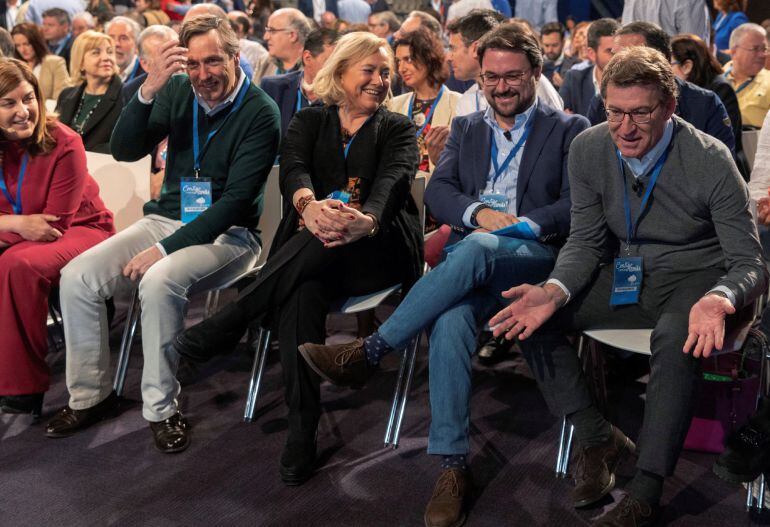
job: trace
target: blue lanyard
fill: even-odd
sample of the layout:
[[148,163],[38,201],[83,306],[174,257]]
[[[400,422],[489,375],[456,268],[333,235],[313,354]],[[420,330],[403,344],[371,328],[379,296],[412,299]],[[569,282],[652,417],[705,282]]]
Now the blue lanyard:
[[[416,135],[418,137],[422,134],[424,130],[430,123],[432,115],[440,100],[445,90],[445,86],[443,84],[436,98],[430,107],[425,115],[425,121],[423,125],[417,130]],[[411,121],[413,118],[413,106],[415,98],[414,93],[410,99],[408,110],[408,116]]]
[[55,55],[60,56],[61,53],[66,45],[69,41],[71,37],[71,34],[68,34],[62,42],[57,48],[55,51]]
[[249,79],[246,75],[243,85],[228,114],[219,126],[208,134],[202,151],[199,144],[198,121],[199,104],[194,96],[193,99],[193,138],[194,174],[196,178],[200,175],[200,164],[203,154],[213,137],[220,131],[231,115],[239,109],[248,90],[250,83]]
[[351,138],[350,140],[344,148],[344,158],[347,159],[349,150],[353,142],[359,133],[374,115],[374,114],[370,115],[366,120]]
[[624,168],[624,164],[619,150],[616,147],[616,153],[618,160],[620,172],[624,187],[624,209],[626,218],[627,234],[626,249],[628,250],[632,239],[635,239],[641,217],[645,211],[651,194],[668,156],[669,148],[667,148],[655,164],[650,180],[642,200],[639,212],[635,221],[636,222],[632,222]]
[[495,137],[494,131],[491,129],[491,155],[495,173],[492,181],[493,191],[498,178],[508,167],[511,162],[525,143],[532,127],[532,116],[530,116],[525,124],[525,128],[521,137],[504,161],[502,165],[498,165],[498,154],[499,152]]
[[302,101],[304,97],[304,96],[301,91],[301,87],[298,87],[297,92],[297,101],[295,111],[295,113],[300,111],[302,108]]
[[739,86],[735,89],[735,91],[736,95],[742,91],[749,85],[753,82],[754,78],[755,77],[752,77],[745,81]]
[[134,67],[131,73],[127,79],[126,78],[126,82],[128,82],[132,80],[136,77],[140,64],[138,56],[137,56],[135,60],[136,60]]
[[15,215],[21,215],[23,210],[22,207],[22,187],[29,158],[28,153],[25,153],[22,159],[17,185],[17,193],[16,200],[14,200],[10,193],[6,184],[3,170],[0,166],[0,189],[11,206]]

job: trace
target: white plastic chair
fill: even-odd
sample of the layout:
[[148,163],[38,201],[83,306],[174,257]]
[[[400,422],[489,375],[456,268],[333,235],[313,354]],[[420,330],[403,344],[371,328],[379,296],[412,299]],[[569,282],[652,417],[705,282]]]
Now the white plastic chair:
[[137,221],[143,217],[143,206],[150,198],[151,156],[147,156],[138,161],[132,162],[118,162],[111,155],[91,152],[86,152],[87,167],[90,174],[98,183],[100,196],[108,209],[113,212],[116,230],[119,232]]
[[[385,438],[385,445],[391,445],[396,449],[398,445],[399,434],[412,377],[419,337],[410,342],[403,352],[387,426]],[[271,333],[270,329],[262,327],[255,342],[255,355],[252,367],[244,415],[244,422],[253,422],[256,412],[256,402],[258,397],[270,342]],[[401,283],[368,295],[351,297],[346,300],[338,311],[343,314],[354,314],[372,310],[393,294],[401,290]],[[424,231],[425,218],[424,195],[426,183],[426,178],[420,175],[415,178],[411,188],[411,195],[418,208],[421,227]]]
[[[592,367],[590,356],[585,353],[589,345],[601,344],[625,351],[650,356],[650,340],[653,329],[604,329],[584,331],[579,338],[578,345],[578,356],[582,358],[588,369]],[[733,352],[741,349],[756,316],[756,307],[752,305],[741,312],[743,318],[730,333],[726,336],[723,348],[718,354]],[[574,432],[574,426],[564,417],[562,421],[555,470],[556,476],[560,478],[567,477]],[[600,397],[606,401],[606,390],[603,373],[599,373],[597,379],[600,385]]]
[[[238,282],[256,272],[263,264],[281,219],[281,201],[278,177],[278,167],[274,166],[271,170],[266,183],[264,198],[264,206],[259,224],[263,249],[254,267],[215,289],[208,292],[204,310],[207,317],[217,305],[221,291],[232,287]],[[132,294],[128,309],[119,351],[117,368],[114,383],[114,390],[119,396],[123,393],[131,349],[140,313],[140,304],[136,287]],[[149,170],[147,179],[149,183]]]

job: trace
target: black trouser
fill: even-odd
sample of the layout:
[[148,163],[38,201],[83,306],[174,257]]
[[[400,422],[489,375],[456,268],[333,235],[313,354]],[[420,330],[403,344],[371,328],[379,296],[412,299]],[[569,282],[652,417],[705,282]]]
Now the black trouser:
[[300,231],[279,250],[297,254],[271,270],[255,289],[236,302],[237,309],[250,320],[269,314],[277,331],[285,386],[285,397],[289,410],[289,436],[300,434],[304,437],[313,433],[320,413],[320,380],[304,361],[298,351],[298,345],[308,342],[322,344],[325,340],[325,320],[332,302],[353,295],[367,294],[399,283],[402,272],[397,265],[392,265],[394,244],[385,237],[365,238],[348,245],[328,250],[307,231]]
[[701,377],[700,360],[682,352],[688,331],[689,313],[692,305],[718,281],[724,270],[710,269],[686,274],[660,272],[655,276],[645,275],[639,304],[614,308],[609,306],[612,281],[612,266],[603,266],[591,285],[562,309],[544,326],[520,345],[552,412],[557,415],[568,415],[593,404],[576,351],[569,344],[564,333],[592,329],[631,329],[654,328],[651,339],[650,379],[647,387],[644,419],[639,439],[640,453],[637,468],[668,477],[673,472],[689,427]]

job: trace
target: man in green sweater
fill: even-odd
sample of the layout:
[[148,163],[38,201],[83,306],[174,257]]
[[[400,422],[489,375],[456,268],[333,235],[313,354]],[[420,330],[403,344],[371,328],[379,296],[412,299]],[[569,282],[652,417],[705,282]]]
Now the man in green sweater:
[[77,258],[62,271],[61,298],[67,347],[67,383],[70,394],[69,404],[55,415],[45,429],[48,437],[66,437],[112,414],[118,397],[112,392],[105,301],[119,290],[137,286],[140,300],[144,362],[142,381],[143,415],[150,423],[157,448],[163,452],[178,452],[188,447],[190,426],[179,412],[176,399],[181,387],[175,377],[178,358],[170,344],[182,327],[189,295],[219,286],[253,266],[261,250],[257,230],[265,183],[277,152],[280,138],[279,112],[273,101],[244,75],[239,65],[238,39],[225,19],[203,14],[184,23],[179,40],[164,43],[141,88],[124,109],[111,137],[111,150],[116,160],[135,161],[149,154],[164,137],[169,137],[165,180],[159,200],[146,203],[144,219]]

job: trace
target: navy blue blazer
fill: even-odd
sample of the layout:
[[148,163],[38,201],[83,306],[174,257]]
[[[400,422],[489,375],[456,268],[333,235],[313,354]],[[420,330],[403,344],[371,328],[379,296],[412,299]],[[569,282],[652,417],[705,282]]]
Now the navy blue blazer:
[[[573,139],[590,125],[586,118],[558,111],[540,102],[537,107],[530,135],[524,146],[517,184],[517,213],[530,219],[541,227],[541,235],[547,243],[560,245],[570,232],[570,201],[567,165],[569,147]],[[479,199],[479,194],[485,189],[491,164],[491,130],[483,118],[485,112],[479,111],[453,120],[445,148],[431,177],[425,193],[425,202],[434,218],[440,223],[451,225],[453,231],[447,243],[454,243],[472,231],[464,225],[462,217],[468,207]]]
[[[717,94],[709,90],[704,89],[692,83],[675,78],[679,91],[677,102],[676,114],[699,130],[708,134],[717,139],[721,140],[731,151],[735,158],[736,152],[736,141],[731,125],[731,121],[724,105]],[[593,126],[607,120],[603,101],[600,96],[596,96],[591,102],[587,117]]]
[[572,67],[581,62],[578,58],[575,57],[565,56],[561,64],[557,68],[553,61],[545,60],[543,66],[542,73],[552,82],[554,73],[558,72],[563,79],[566,74]]
[[289,123],[296,112],[297,98],[297,94],[302,78],[302,71],[293,71],[286,74],[273,76],[264,77],[261,82],[260,86],[276,103],[280,111],[281,119],[281,131],[283,135],[288,128]]
[[572,68],[563,75],[563,83],[560,89],[559,93],[563,100],[565,109],[569,109],[573,112],[584,116],[588,115],[589,106],[595,94],[595,90],[593,81],[594,65],[586,68]]
[[[312,0],[298,0],[297,8],[308,18],[313,19],[314,15],[313,2]],[[326,11],[332,12],[336,17],[340,17],[339,16],[337,5],[337,0],[326,0]]]

